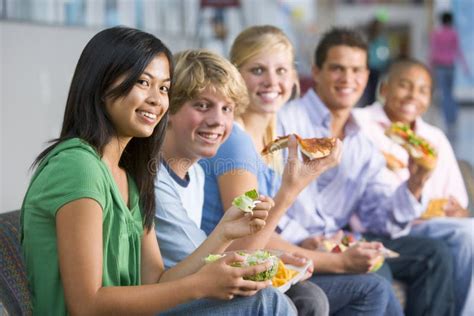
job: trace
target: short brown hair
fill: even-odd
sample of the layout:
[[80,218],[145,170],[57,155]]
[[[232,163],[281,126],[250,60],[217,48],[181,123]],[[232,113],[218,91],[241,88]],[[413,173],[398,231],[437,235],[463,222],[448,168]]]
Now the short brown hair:
[[233,101],[235,104],[235,114],[237,115],[244,112],[249,102],[247,88],[245,83],[239,72],[228,60],[221,56],[208,50],[200,49],[193,49],[180,52],[174,55],[174,59],[175,65],[169,110],[171,115],[177,113],[185,102],[197,98],[205,89],[210,88]]
[[334,27],[323,35],[315,51],[314,59],[314,63],[318,68],[322,68],[323,65],[326,60],[328,52],[332,47],[337,46],[346,46],[359,48],[366,52],[367,52],[368,48],[367,43],[359,32],[347,28],[339,27]]

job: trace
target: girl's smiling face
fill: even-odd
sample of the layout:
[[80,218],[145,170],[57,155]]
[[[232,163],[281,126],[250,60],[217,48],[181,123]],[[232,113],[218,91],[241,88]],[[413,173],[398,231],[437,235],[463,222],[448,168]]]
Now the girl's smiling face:
[[265,113],[276,113],[290,98],[296,78],[296,73],[293,64],[293,59],[290,49],[281,48],[275,49],[271,52],[263,52],[250,59],[240,67],[240,72],[246,83],[250,99],[250,104],[249,109],[253,111]]
[[168,109],[169,103],[168,92],[170,88],[170,67],[168,59],[163,53],[155,57],[147,66],[129,93],[125,96],[114,99],[107,99],[105,105],[108,115],[114,126],[118,136],[122,138],[143,137],[148,137],[152,135],[154,129]]

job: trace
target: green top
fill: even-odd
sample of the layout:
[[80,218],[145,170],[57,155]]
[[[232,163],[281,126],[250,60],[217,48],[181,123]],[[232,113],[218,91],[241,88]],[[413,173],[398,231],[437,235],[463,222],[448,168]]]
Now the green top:
[[91,198],[98,202],[102,208],[103,228],[103,269],[102,286],[127,286],[140,284],[141,239],[143,234],[143,224],[139,204],[139,193],[134,181],[128,176],[130,210],[125,204],[108,168],[94,149],[84,141],[76,138],[59,143],[41,163],[33,176],[22,206],[21,219],[21,239],[33,304],[34,315],[68,315],[66,308],[58,261],[55,218],[58,210],[67,203],[83,198]]

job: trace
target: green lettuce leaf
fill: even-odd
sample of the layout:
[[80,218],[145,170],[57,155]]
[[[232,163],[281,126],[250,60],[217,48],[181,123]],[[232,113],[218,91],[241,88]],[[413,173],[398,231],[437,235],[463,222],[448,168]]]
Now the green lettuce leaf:
[[237,197],[233,200],[232,205],[238,208],[244,212],[248,213],[252,212],[252,211],[255,206],[253,202],[257,200],[259,196],[258,192],[254,189],[253,189]]

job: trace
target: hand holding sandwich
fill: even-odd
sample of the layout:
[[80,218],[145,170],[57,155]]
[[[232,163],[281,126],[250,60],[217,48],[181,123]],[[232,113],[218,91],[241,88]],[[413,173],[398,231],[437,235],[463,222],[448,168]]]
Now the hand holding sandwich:
[[431,175],[434,169],[427,169],[426,167],[419,164],[414,161],[414,159],[410,156],[409,158],[408,167],[410,175],[407,184],[409,190],[418,201],[421,197],[421,196],[424,185]]

